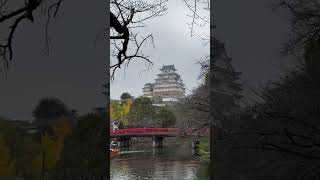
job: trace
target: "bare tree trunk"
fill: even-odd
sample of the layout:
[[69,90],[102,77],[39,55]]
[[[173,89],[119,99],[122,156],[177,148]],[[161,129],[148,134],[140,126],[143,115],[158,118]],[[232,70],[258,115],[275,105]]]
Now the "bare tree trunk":
[[210,125],[210,149],[209,147],[210,151],[210,164],[209,169],[210,175],[210,179],[213,179],[214,175],[214,158],[211,156],[214,155],[214,149],[213,144],[214,146],[216,137],[214,135],[214,129],[213,125]]
[[45,151],[43,147],[42,148],[42,163],[41,176],[41,180],[45,180],[45,173],[44,175],[45,167]]

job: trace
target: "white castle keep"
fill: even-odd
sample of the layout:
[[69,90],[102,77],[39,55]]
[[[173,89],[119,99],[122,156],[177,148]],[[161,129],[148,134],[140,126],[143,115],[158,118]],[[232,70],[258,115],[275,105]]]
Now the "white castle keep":
[[174,102],[179,100],[177,99],[184,98],[185,96],[185,85],[184,85],[180,76],[176,71],[178,70],[176,69],[175,69],[174,65],[165,65],[160,69],[161,73],[157,74],[157,78],[155,79],[155,83],[146,83],[143,88],[143,96],[152,98],[153,97],[161,97],[163,102]]

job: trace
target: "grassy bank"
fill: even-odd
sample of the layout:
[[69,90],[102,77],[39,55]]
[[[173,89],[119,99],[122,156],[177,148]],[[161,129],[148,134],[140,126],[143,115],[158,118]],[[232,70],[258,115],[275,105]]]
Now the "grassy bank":
[[206,138],[201,138],[200,141],[198,152],[200,161],[204,163],[205,163],[209,164],[210,160],[210,149],[209,138],[205,137]]

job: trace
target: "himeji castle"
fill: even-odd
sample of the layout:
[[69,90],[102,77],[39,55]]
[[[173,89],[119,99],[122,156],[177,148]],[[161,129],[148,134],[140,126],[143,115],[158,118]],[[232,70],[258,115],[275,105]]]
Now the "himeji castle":
[[185,86],[182,81],[181,76],[177,73],[177,69],[175,69],[174,65],[162,65],[164,66],[160,69],[161,73],[157,74],[157,78],[155,79],[155,83],[146,83],[143,88],[143,96],[146,97],[161,97],[163,102],[175,102],[179,100],[180,98],[184,98],[185,96]]

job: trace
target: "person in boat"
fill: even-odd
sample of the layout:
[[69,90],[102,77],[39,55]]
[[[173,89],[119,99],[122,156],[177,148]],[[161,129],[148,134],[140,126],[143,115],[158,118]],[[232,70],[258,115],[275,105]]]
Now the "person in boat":
[[113,141],[111,141],[110,146],[110,152],[114,152],[118,149],[117,145],[118,144]]
[[111,141],[110,146],[110,158],[112,158],[120,154],[120,150],[117,148],[117,144],[113,141]]
[[116,148],[117,147],[117,143],[116,143],[113,141],[110,142],[110,147],[112,148]]

